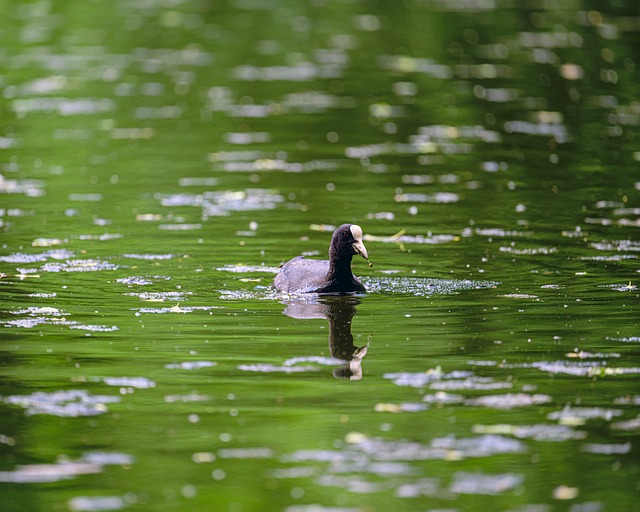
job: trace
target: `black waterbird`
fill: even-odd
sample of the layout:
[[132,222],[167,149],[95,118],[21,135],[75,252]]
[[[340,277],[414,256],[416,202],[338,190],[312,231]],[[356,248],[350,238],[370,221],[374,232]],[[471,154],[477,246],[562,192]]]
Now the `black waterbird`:
[[273,282],[273,286],[278,290],[289,293],[335,293],[366,292],[365,287],[357,277],[352,273],[351,266],[352,257],[357,254],[368,260],[368,254],[362,240],[363,234],[361,227],[354,224],[343,224],[334,231],[329,248],[329,260],[311,260],[301,256],[296,257],[281,265],[279,272]]

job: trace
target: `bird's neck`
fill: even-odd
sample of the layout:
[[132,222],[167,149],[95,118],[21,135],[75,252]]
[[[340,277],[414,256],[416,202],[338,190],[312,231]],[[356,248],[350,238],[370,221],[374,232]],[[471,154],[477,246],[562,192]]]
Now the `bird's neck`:
[[351,278],[351,267],[352,255],[346,255],[338,256],[335,252],[331,251],[330,254],[330,263],[328,277],[329,279],[336,278],[347,277]]

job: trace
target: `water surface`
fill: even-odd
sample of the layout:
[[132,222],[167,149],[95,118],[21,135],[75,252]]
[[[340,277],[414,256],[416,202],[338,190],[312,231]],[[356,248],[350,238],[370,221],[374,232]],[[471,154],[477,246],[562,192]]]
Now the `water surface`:
[[[0,509],[10,511],[280,510],[289,512],[414,510],[580,512],[639,510],[640,350],[638,293],[640,237],[638,14],[631,4],[541,3],[521,8],[505,2],[226,1],[72,3],[46,1],[13,5],[2,24],[0,169],[0,380]],[[358,257],[352,266],[369,291],[352,297],[282,296],[269,287],[280,263],[296,255],[324,259],[333,228],[348,221],[362,226],[373,267]]]

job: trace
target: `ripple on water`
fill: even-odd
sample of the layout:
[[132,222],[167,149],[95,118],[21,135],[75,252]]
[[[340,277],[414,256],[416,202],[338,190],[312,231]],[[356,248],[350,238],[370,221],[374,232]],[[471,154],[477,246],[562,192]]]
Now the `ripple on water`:
[[383,378],[392,380],[395,385],[400,386],[407,386],[420,388],[425,386],[430,383],[442,380],[457,379],[462,379],[473,376],[474,372],[457,370],[447,373],[443,372],[438,366],[437,368],[415,373],[409,372],[403,372],[383,374]]
[[539,297],[535,295],[531,294],[516,293],[512,293],[510,294],[502,294],[497,296],[499,297],[513,299],[528,299],[539,300]]
[[489,377],[479,377],[475,375],[464,379],[433,382],[430,386],[431,389],[443,391],[460,390],[488,390],[509,389],[513,386],[511,382],[497,382],[493,379]]
[[615,417],[623,415],[623,411],[619,409],[612,409],[597,407],[573,407],[567,404],[563,409],[549,413],[547,416],[548,419],[557,421],[562,425],[583,425],[587,420],[600,419],[607,421],[611,421]]
[[377,412],[404,413],[405,412],[420,412],[428,409],[430,407],[426,404],[414,403],[403,403],[399,404],[389,403],[378,403],[374,406],[374,410]]
[[501,246],[499,249],[500,252],[516,255],[546,255],[553,254],[557,253],[557,248],[553,247],[522,248],[516,248],[512,246]]
[[66,417],[92,416],[103,414],[108,411],[107,404],[120,402],[119,396],[91,395],[87,390],[62,390],[53,392],[35,392],[29,395],[15,395],[0,397],[0,401],[7,404],[18,405],[24,408],[27,415],[47,414],[55,416]]
[[636,285],[634,285],[630,282],[624,284],[622,283],[614,283],[606,285],[598,285],[599,288],[608,288],[617,291],[621,292],[625,292],[634,291],[638,289]]
[[407,193],[397,194],[394,196],[394,200],[400,203],[409,202],[444,204],[458,202],[460,198],[459,194],[448,192],[437,192],[432,194],[416,193]]
[[187,300],[187,296],[193,295],[193,292],[177,291],[170,291],[166,292],[134,292],[126,293],[123,295],[137,297],[141,300],[151,302],[164,302],[165,300],[169,300],[179,302]]
[[156,386],[155,382],[151,380],[144,377],[106,377],[102,378],[97,378],[96,381],[101,381],[110,386],[114,386],[123,388],[127,388],[146,389],[153,388]]
[[27,297],[36,298],[56,298],[58,293],[54,292],[48,293],[42,292],[37,292],[33,293],[27,294]]
[[236,273],[255,272],[276,273],[279,271],[279,267],[262,266],[237,264],[235,265],[225,265],[221,267],[217,267],[216,270],[221,271]]
[[247,459],[266,458],[270,458],[274,456],[274,453],[272,449],[265,447],[253,447],[249,448],[225,448],[218,450],[218,457],[225,459]]
[[217,365],[217,362],[207,361],[187,361],[180,363],[175,363],[165,364],[165,368],[170,369],[195,370],[193,369],[207,368],[212,367]]
[[263,373],[299,373],[320,371],[316,366],[284,366],[262,363],[257,363],[255,364],[246,364],[238,365],[237,368],[242,371],[247,371]]
[[628,337],[607,337],[606,339],[610,341],[622,342],[627,343],[640,343],[640,336],[632,336]]
[[518,407],[527,407],[533,405],[538,405],[548,403],[553,400],[549,395],[541,394],[508,393],[506,394],[487,395],[465,400],[465,404],[473,406],[481,406],[498,409],[510,409]]
[[627,442],[628,443],[591,443],[583,444],[580,451],[596,454],[611,455],[616,454],[614,455],[628,454],[631,450],[631,443]]
[[301,363],[316,363],[316,364],[329,366],[334,365],[339,365],[344,363],[344,360],[339,359],[331,357],[313,356],[302,356],[300,357],[296,357],[290,358],[284,361],[283,366],[288,367]]
[[571,440],[582,439],[587,438],[587,432],[574,430],[571,426],[566,425],[546,424],[524,425],[497,424],[493,425],[473,425],[472,432],[478,434],[494,434],[511,435],[519,439],[532,439],[536,441],[555,442],[563,442]]
[[19,466],[12,471],[0,471],[0,482],[21,483],[39,483],[56,482],[64,480],[68,480],[81,475],[96,474],[100,473],[104,470],[101,466],[93,464],[70,462],[65,461],[57,464],[35,464]]
[[75,324],[70,326],[71,330],[72,329],[82,330],[92,332],[114,332],[120,329],[116,326],[94,325],[90,324]]
[[[134,461],[133,457],[125,453],[109,452],[86,452],[77,460],[70,460],[61,456],[56,463],[48,464],[34,464],[18,466],[12,471],[0,471],[0,482],[25,483],[41,483],[68,480],[81,475],[97,474],[103,472],[104,466],[113,465],[131,465]],[[94,510],[109,510],[107,509],[90,509]]]
[[515,488],[524,483],[524,475],[515,473],[491,474],[476,472],[465,472],[461,471],[455,473],[449,491],[454,494],[468,494],[497,495]]
[[232,212],[268,210],[273,209],[285,201],[284,197],[273,190],[259,189],[248,189],[240,191],[210,191],[199,194],[180,193],[176,194],[156,194],[155,198],[159,200],[161,205],[166,207],[189,206],[201,208],[203,219],[216,216],[225,216]]
[[128,276],[130,277],[116,279],[116,282],[122,284],[144,286],[154,284],[155,281],[162,280],[167,281],[171,279],[169,276]]
[[143,313],[152,314],[182,313],[190,313],[196,311],[210,311],[216,309],[221,309],[221,306],[181,306],[178,304],[172,307],[154,308],[135,308],[132,310],[136,311],[136,315],[139,315]]
[[361,278],[369,293],[389,293],[410,294],[416,296],[425,296],[445,294],[456,294],[462,291],[479,289],[494,288],[499,284],[498,282],[466,280],[452,280],[406,277],[366,277]]
[[123,497],[119,496],[77,496],[68,501],[68,508],[73,512],[95,512],[119,510],[123,509],[136,501],[133,496],[128,495]]
[[[494,288],[501,283],[490,281],[458,280],[450,280],[406,277],[365,277],[361,279],[366,288],[368,293],[389,294],[410,294],[416,296],[428,296],[435,295],[456,294],[466,290],[472,290]],[[276,300],[289,295],[276,292],[268,287],[261,287],[253,291],[219,290],[220,298],[230,300],[259,299]],[[222,271],[239,273],[248,272],[254,272],[275,273],[279,270],[275,267],[239,265],[227,265],[216,269]],[[305,296],[310,296],[315,294],[301,294]],[[387,271],[384,273],[391,273],[395,271]]]
[[0,193],[9,194],[22,194],[28,197],[43,197],[46,193],[44,189],[44,182],[39,180],[21,179],[14,180],[5,178],[4,176],[0,176]]
[[51,307],[44,307],[32,306],[28,308],[9,312],[16,315],[30,315],[26,318],[22,318],[14,320],[9,320],[1,324],[7,327],[32,328],[41,325],[58,325],[67,326],[72,329],[83,330],[91,332],[111,332],[119,330],[118,326],[112,326],[88,324],[83,324],[79,322],[66,319],[69,314],[62,310]]
[[22,263],[20,264],[43,262],[50,259],[61,260],[72,258],[76,255],[72,252],[65,249],[53,249],[36,254],[14,253],[4,256],[0,256],[0,261],[11,263]]
[[71,260],[67,260],[64,262],[48,262],[41,266],[41,270],[45,272],[84,272],[107,271],[116,270],[124,267],[110,262],[94,259],[75,259]]
[[640,415],[635,418],[628,420],[620,421],[611,423],[611,427],[613,430],[630,431],[640,431]]
[[[606,362],[578,360],[580,361],[561,361],[544,361],[529,363],[503,365],[504,368],[535,368],[551,374],[563,374],[575,376],[600,377],[619,375],[634,374],[640,373],[640,368],[636,367],[614,367],[608,366]],[[587,357],[596,357],[600,356],[609,357],[620,357],[620,355],[615,353],[608,355],[601,354],[575,353],[569,353],[568,357],[583,359]]]
[[176,257],[176,255],[172,254],[130,254],[128,253],[121,256],[125,258],[136,259],[140,259],[152,261],[159,260],[167,260]]

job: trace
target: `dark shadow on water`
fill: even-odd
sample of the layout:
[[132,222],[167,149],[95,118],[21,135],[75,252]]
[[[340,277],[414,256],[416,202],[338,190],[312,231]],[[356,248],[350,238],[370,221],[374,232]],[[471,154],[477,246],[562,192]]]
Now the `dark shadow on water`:
[[299,298],[289,301],[283,302],[286,306],[283,313],[291,318],[302,319],[318,319],[327,318],[329,327],[329,335],[328,339],[331,356],[345,362],[342,366],[333,370],[334,377],[355,380],[361,380],[363,374],[362,367],[362,361],[367,352],[368,343],[361,347],[356,347],[353,342],[353,335],[351,331],[352,322],[361,300],[358,296],[350,295],[328,295],[305,298]]

